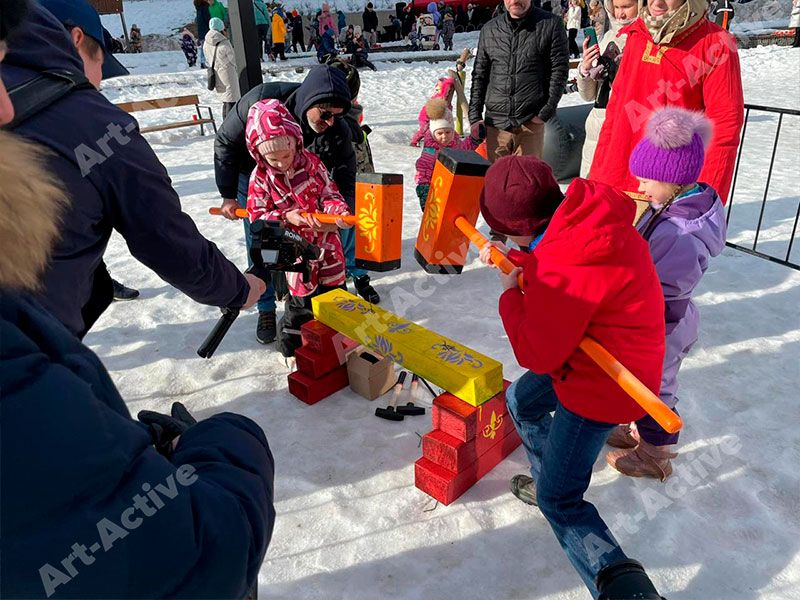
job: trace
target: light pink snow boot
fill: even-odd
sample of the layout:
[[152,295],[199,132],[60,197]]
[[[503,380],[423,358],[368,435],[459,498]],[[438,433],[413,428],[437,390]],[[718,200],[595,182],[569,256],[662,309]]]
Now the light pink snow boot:
[[630,426],[630,424],[623,424],[625,425],[620,425],[613,429],[606,443],[615,448],[626,449],[635,448],[639,443],[639,436],[637,431]]
[[672,474],[671,459],[677,457],[677,453],[671,451],[671,446],[654,446],[641,439],[637,447],[632,449],[624,449],[612,451],[607,454],[606,460],[609,465],[624,475],[635,477],[646,477],[658,479],[663,482]]

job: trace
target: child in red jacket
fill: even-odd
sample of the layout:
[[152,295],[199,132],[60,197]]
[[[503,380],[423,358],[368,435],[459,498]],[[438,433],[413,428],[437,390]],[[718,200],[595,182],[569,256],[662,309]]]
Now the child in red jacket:
[[[567,555],[593,595],[597,597],[596,577],[602,568],[628,559],[591,503],[582,498],[591,480],[592,468],[610,432],[620,423],[645,412],[577,346],[586,335],[602,344],[656,394],[659,390],[664,348],[663,295],[646,243],[632,226],[635,210],[633,200],[607,185],[580,179],[574,180],[564,197],[548,165],[532,156],[501,157],[487,172],[481,200],[481,214],[492,229],[508,236],[523,249],[515,251],[493,242],[517,267],[510,275],[500,275],[504,291],[499,300],[500,316],[519,364],[530,370],[508,388],[506,396],[510,414],[526,448],[531,465],[530,475],[516,475],[511,481],[511,491],[522,501],[540,508]],[[481,259],[488,264],[488,248],[481,251]],[[524,289],[518,287],[518,274],[523,273]]]
[[292,356],[300,343],[300,336],[296,332],[302,324],[312,319],[311,298],[332,289],[345,286],[345,260],[338,229],[352,227],[338,218],[336,225],[322,224],[312,216],[302,214],[318,212],[348,216],[350,210],[318,156],[304,148],[302,130],[284,105],[272,98],[255,104],[249,109],[246,132],[247,148],[256,163],[249,182],[247,208],[251,222],[261,219],[281,222],[321,250],[319,260],[311,261],[309,281],[304,282],[300,273],[286,273],[291,298],[286,303],[283,317],[278,325],[277,347],[286,358]]

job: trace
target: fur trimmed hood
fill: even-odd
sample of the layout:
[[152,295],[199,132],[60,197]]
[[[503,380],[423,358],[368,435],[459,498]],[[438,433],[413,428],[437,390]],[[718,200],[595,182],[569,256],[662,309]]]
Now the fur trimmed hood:
[[0,188],[0,254],[4,257],[0,264],[0,288],[35,290],[39,284],[39,278],[46,265],[53,245],[57,238],[61,211],[66,203],[66,196],[53,177],[41,167],[44,152],[41,148],[10,133],[0,131],[0,146],[4,157],[0,164],[0,181],[4,182]]

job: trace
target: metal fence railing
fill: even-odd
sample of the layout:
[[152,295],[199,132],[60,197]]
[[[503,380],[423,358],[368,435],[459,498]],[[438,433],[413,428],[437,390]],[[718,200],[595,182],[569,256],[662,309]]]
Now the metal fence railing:
[[[792,259],[793,242],[798,230],[798,220],[800,220],[800,193],[798,193],[797,206],[785,256],[776,256],[758,249],[759,240],[764,222],[764,214],[769,194],[778,146],[785,115],[800,117],[800,110],[745,104],[745,120],[740,141],[733,181],[727,207],[727,213],[726,222],[730,225],[732,209],[734,205],[734,195],[741,165],[741,158],[746,139],[748,125],[751,111],[778,114],[778,120],[773,143],[764,191],[760,206],[753,242],[750,247],[730,242],[725,242],[728,246],[755,256],[795,269],[800,271],[800,264]],[[794,156],[793,164],[797,167],[798,161],[797,147],[790,150]],[[797,171],[791,176],[799,182]]]

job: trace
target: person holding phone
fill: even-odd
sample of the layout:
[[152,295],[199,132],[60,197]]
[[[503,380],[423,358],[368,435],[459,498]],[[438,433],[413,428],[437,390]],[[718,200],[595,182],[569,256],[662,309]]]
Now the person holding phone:
[[580,176],[586,178],[589,172],[602,126],[605,120],[605,113],[612,86],[625,44],[626,34],[618,35],[620,28],[633,22],[638,16],[642,4],[641,0],[605,0],[604,9],[608,14],[608,29],[599,42],[594,28],[584,29],[585,37],[583,44],[583,58],[578,68],[577,84],[580,95],[585,101],[594,101],[595,105],[586,121],[586,135],[582,153]]

